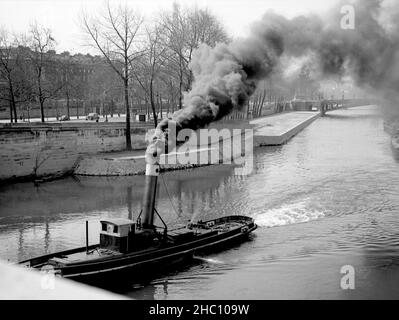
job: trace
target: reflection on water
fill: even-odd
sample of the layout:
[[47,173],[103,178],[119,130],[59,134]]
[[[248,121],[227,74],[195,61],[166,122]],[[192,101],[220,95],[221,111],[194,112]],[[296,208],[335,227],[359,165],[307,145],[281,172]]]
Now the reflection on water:
[[[255,170],[250,176],[235,176],[232,166],[211,166],[185,171],[166,172],[159,181],[157,207],[168,225],[184,224],[188,221],[232,214],[246,214],[255,218],[259,226],[251,240],[229,250],[204,257],[198,257],[194,263],[143,286],[135,286],[125,294],[138,299],[197,299],[222,298],[226,299],[307,298],[399,298],[399,250],[399,163],[393,158],[388,135],[383,132],[382,121],[376,108],[364,107],[333,112],[315,122],[283,146],[259,148],[255,153]],[[90,243],[98,242],[99,219],[106,217],[127,217],[136,219],[140,211],[144,177],[75,177],[43,184],[38,189],[28,182],[0,188],[0,257],[15,261],[46,253],[85,245],[84,221],[89,219]],[[353,265],[356,273],[356,291],[344,291],[340,289],[341,267],[348,264]]]
[[[90,232],[90,243],[98,242],[99,220],[106,217],[122,217],[136,219],[141,209],[141,204],[144,182],[144,176],[132,177],[77,177],[64,179],[43,184],[38,188],[29,183],[19,184],[0,188],[0,241],[4,244],[0,250],[0,257],[14,261],[25,259],[30,257],[85,244],[84,220],[89,220]],[[231,174],[233,169],[229,166],[203,168],[184,172],[173,172],[165,173],[159,180],[157,198],[157,206],[165,221],[171,225],[186,223],[190,220],[205,217],[213,217],[213,209],[223,201],[223,194],[231,193],[230,188],[238,178]],[[19,241],[13,241],[18,237]]]

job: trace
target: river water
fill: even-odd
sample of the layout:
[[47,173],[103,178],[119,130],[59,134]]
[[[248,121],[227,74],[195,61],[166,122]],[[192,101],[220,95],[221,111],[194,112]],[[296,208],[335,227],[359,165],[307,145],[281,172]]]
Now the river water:
[[[399,298],[399,163],[394,159],[390,146],[390,138],[383,130],[382,120],[377,107],[367,106],[352,109],[335,111],[317,120],[283,146],[258,148],[255,152],[253,173],[247,176],[236,176],[232,167],[226,165],[205,167],[184,171],[166,172],[159,181],[158,209],[169,225],[176,225],[187,221],[234,214],[244,214],[254,217],[259,227],[247,242],[225,251],[198,258],[193,264],[154,280],[149,284],[132,286],[127,295],[137,299],[320,299]],[[85,220],[89,220],[90,243],[98,243],[99,219],[106,217],[130,217],[135,219],[140,210],[144,176],[127,177],[88,177],[68,178],[43,184],[35,188],[31,182],[0,187],[0,258],[15,261],[46,253],[85,245]],[[354,268],[354,290],[341,289],[341,268],[348,265]]]

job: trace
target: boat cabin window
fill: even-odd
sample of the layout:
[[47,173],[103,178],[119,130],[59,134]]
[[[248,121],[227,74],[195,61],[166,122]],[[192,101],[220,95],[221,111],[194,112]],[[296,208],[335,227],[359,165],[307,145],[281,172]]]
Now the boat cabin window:
[[121,220],[123,221],[116,220],[115,222],[111,221],[101,221],[101,233],[110,235],[118,237],[126,237],[128,236],[130,232],[134,232],[135,228],[135,226],[133,222],[131,224],[130,220]]

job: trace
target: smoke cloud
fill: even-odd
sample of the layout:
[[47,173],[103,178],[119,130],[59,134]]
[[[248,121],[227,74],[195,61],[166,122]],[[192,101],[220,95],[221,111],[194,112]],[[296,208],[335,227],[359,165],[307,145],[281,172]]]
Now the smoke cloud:
[[[276,29],[283,39],[285,52],[283,56],[294,57],[312,57],[315,70],[320,80],[332,77],[350,77],[358,86],[366,89],[377,97],[386,100],[387,105],[385,107],[393,109],[399,114],[398,102],[399,78],[399,10],[396,1],[369,0],[355,1],[343,1],[329,11],[329,15],[325,17],[311,16],[302,16],[290,19],[271,13],[266,13],[261,21],[254,24],[255,32],[271,28]],[[355,16],[355,29],[343,29],[341,25],[342,16],[340,8],[350,3],[354,8]]]
[[[222,118],[230,113],[233,109],[240,110],[255,90],[258,82],[268,76],[272,71],[283,51],[283,41],[280,35],[271,30],[267,30],[262,34],[256,34],[252,37],[238,40],[228,44],[220,43],[213,48],[203,44],[195,51],[190,65],[194,78],[192,89],[184,95],[184,108],[174,113],[171,120],[175,122],[177,131],[186,128],[196,130]],[[157,127],[163,131],[167,128],[170,119],[164,119]]]
[[[288,66],[281,65],[281,61],[287,61],[291,58],[309,57],[303,60],[307,63],[311,60],[320,80],[330,77],[351,77],[357,85],[372,91],[375,95],[388,101],[387,108],[399,111],[399,10],[394,0],[361,0],[349,3],[343,1],[329,11],[330,15],[323,17],[314,15],[300,16],[290,19],[268,11],[259,22],[254,23],[251,36],[246,39],[240,39],[228,44],[218,44],[213,48],[203,45],[196,50],[190,66],[194,76],[194,80],[191,90],[184,95],[184,108],[174,113],[171,119],[165,119],[158,124],[154,140],[158,139],[164,134],[169,122],[173,121],[176,125],[176,131],[186,128],[198,129],[220,119],[235,109],[240,110],[254,92],[259,81]],[[355,10],[355,26],[354,30],[341,28],[342,14],[340,8],[346,4],[352,4]],[[290,59],[293,61],[302,61],[299,59]]]

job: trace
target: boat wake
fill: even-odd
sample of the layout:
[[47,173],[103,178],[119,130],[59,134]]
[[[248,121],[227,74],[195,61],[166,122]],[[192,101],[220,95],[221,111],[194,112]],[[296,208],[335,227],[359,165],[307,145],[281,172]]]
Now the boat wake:
[[224,262],[220,260],[213,258],[209,258],[197,256],[194,256],[194,259],[200,260],[204,262],[206,262],[212,264],[224,264]]
[[257,225],[261,227],[270,227],[286,225],[307,222],[321,218],[325,216],[323,212],[309,207],[306,200],[299,202],[290,204],[275,208],[269,209],[264,212],[259,212],[254,214],[253,217]]

